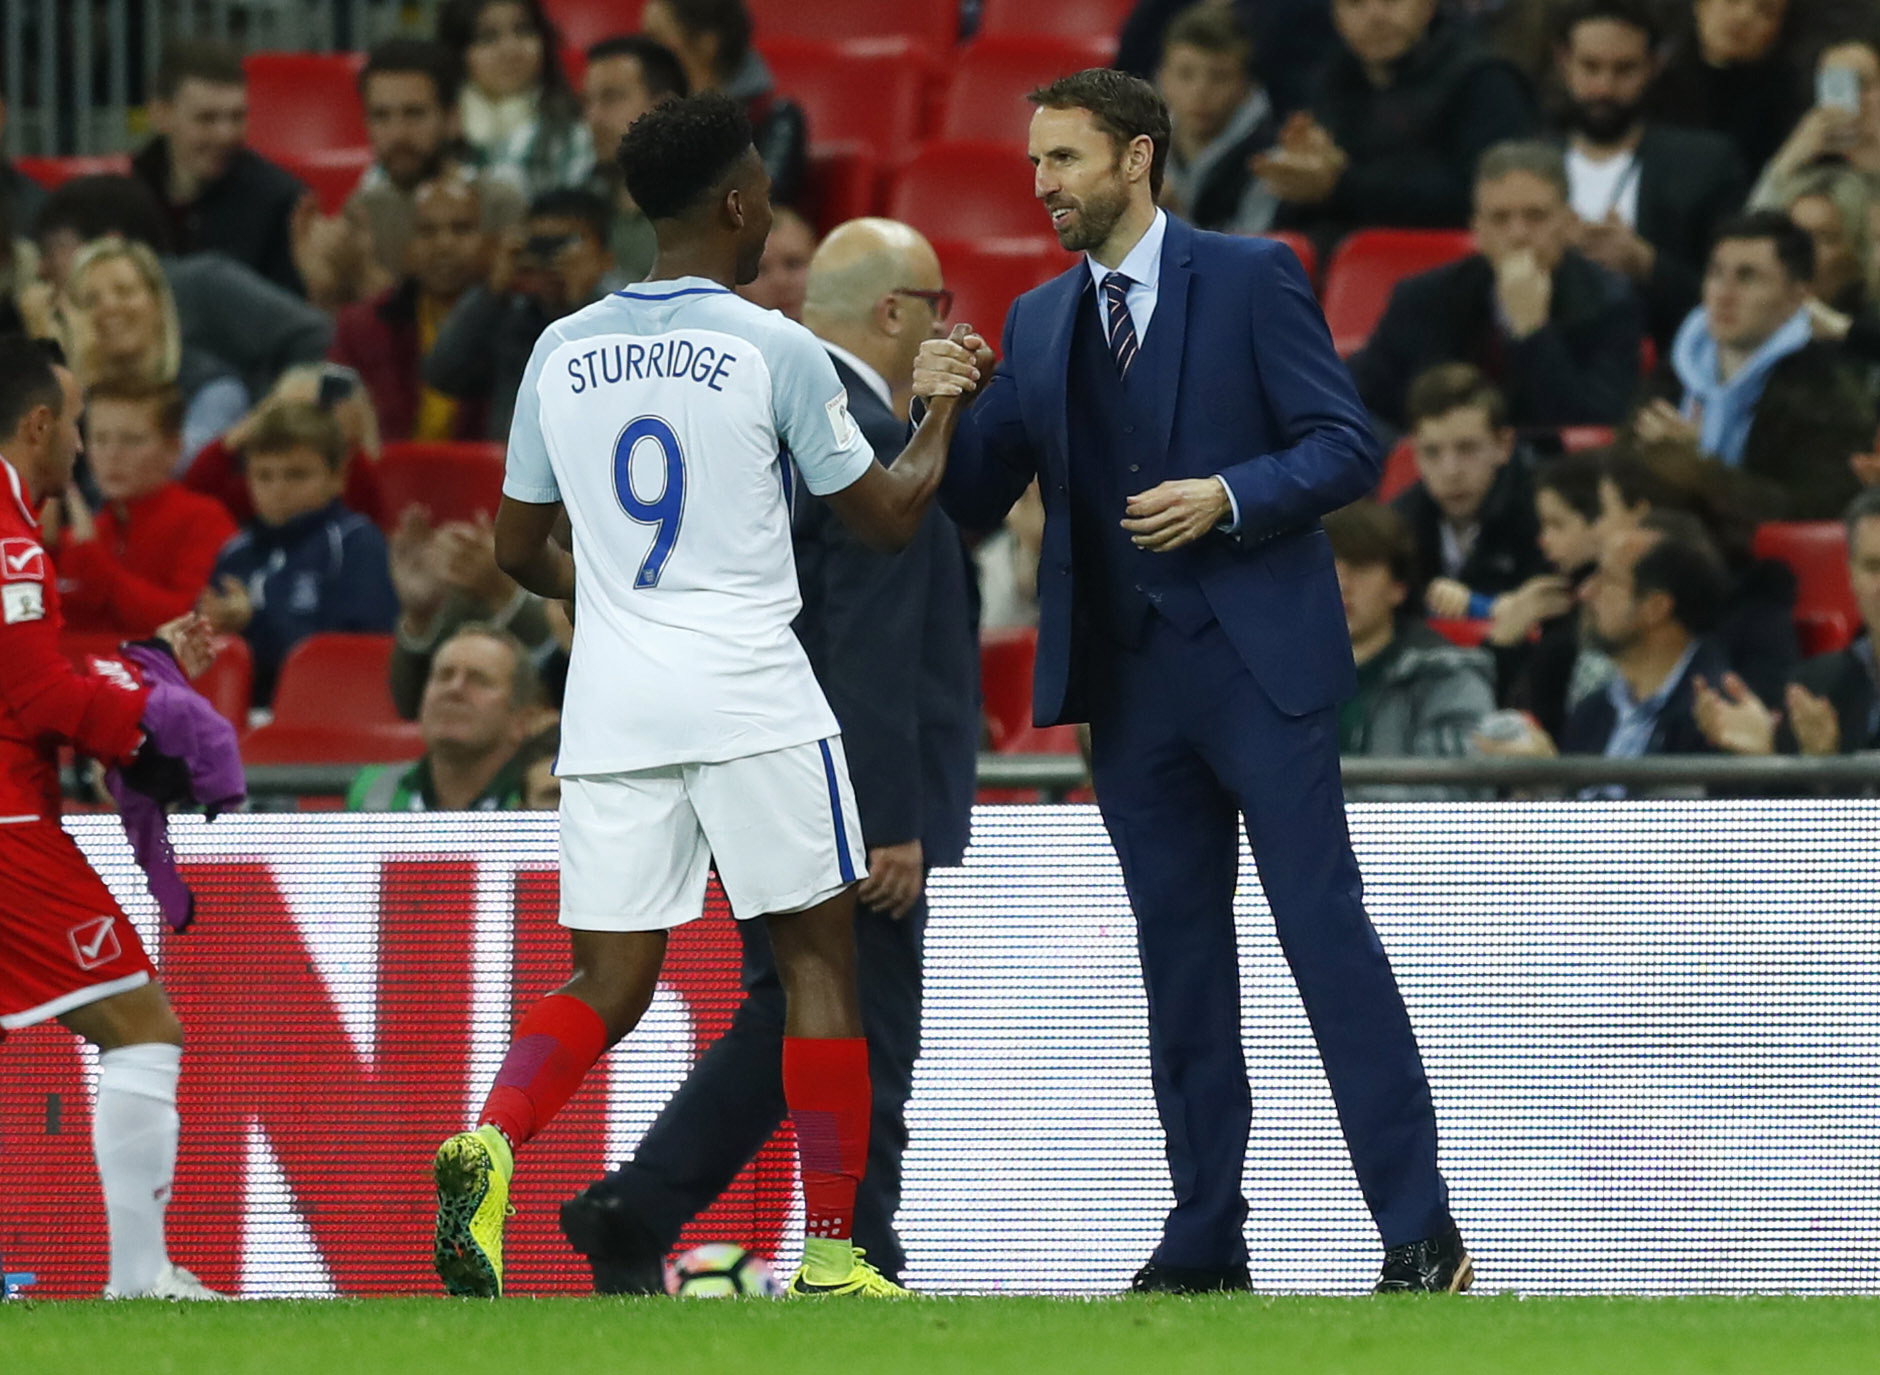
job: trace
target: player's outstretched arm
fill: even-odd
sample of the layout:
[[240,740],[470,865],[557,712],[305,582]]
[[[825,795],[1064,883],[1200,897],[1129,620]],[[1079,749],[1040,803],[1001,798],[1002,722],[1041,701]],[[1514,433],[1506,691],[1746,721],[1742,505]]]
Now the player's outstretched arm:
[[497,513],[494,536],[496,562],[503,572],[529,591],[552,601],[571,601],[575,595],[575,569],[573,557],[550,537],[563,512],[561,503],[538,504],[522,502],[504,494]]
[[[992,369],[993,355],[983,339],[957,326],[952,339],[923,344],[922,361],[924,368],[946,378],[916,388],[928,407],[909,444],[889,468],[874,463],[855,484],[824,497],[840,520],[866,544],[880,552],[894,553],[905,547],[917,533],[945,473],[947,455],[965,406]],[[917,367],[917,383],[925,380]]]

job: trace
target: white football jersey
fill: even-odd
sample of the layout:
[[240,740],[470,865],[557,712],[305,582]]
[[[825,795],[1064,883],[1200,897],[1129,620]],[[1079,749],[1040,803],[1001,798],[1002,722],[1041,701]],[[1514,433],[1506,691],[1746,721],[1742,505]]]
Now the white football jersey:
[[563,502],[572,524],[577,581],[576,627],[564,707],[558,774],[579,776],[739,758],[831,737],[839,728],[790,625],[801,607],[793,560],[788,503],[792,460],[812,493],[829,494],[857,482],[876,460],[848,413],[846,393],[826,352],[809,330],[702,277],[639,284],[552,324],[537,343],[520,388],[508,448],[504,493],[527,504]]

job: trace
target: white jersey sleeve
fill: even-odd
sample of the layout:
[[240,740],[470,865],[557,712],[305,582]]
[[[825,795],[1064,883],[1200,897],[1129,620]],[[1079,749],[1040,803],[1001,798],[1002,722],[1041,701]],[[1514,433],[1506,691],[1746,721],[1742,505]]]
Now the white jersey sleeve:
[[806,329],[780,330],[769,358],[773,384],[772,404],[775,428],[790,452],[809,490],[820,497],[852,486],[875,462],[874,451],[848,412],[847,393],[826,351]]
[[558,332],[551,327],[537,340],[518,390],[508,441],[503,488],[503,494],[517,501],[537,505],[550,505],[561,500],[562,494],[551,465],[541,419],[540,377],[545,360],[561,342]]

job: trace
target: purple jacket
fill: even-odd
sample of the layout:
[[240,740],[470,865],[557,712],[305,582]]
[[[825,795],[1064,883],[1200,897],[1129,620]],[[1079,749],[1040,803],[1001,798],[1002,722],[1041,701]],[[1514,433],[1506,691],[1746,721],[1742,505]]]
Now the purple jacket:
[[246,788],[235,728],[190,684],[173,657],[163,649],[137,642],[120,652],[150,689],[141,723],[147,736],[134,762],[122,770],[113,767],[107,774],[107,785],[117,803],[128,840],[162,914],[174,930],[183,931],[194,921],[194,897],[182,880],[167,833],[167,807],[176,804],[203,805],[209,819],[245,800]]

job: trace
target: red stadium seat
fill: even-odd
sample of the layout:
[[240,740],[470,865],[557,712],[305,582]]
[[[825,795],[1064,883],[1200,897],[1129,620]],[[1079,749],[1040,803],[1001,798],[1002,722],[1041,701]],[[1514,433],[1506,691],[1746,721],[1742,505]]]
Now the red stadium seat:
[[1575,452],[1609,446],[1615,441],[1615,432],[1612,427],[1588,425],[1563,427],[1558,433],[1564,452]]
[[1108,35],[1113,43],[1137,0],[982,0],[978,32],[982,35],[1023,35],[1086,38]]
[[1078,731],[1076,725],[1062,725],[1043,727],[1029,724],[999,747],[998,753],[1015,754],[1075,754],[1079,752]]
[[474,519],[479,512],[493,517],[499,503],[504,463],[504,447],[501,443],[408,441],[386,444],[376,472],[386,524],[393,527],[409,505],[428,507],[434,523]]
[[248,83],[247,143],[267,158],[369,146],[362,105],[356,87],[356,77],[364,61],[363,53],[319,54],[266,52],[249,54],[243,63]]
[[1473,237],[1464,231],[1434,230],[1362,230],[1343,240],[1326,269],[1323,302],[1325,312],[1337,351],[1347,357],[1362,347],[1385,310],[1392,289],[1400,280],[1470,255],[1474,250]]
[[1110,38],[1084,39],[988,37],[974,41],[962,51],[949,84],[937,135],[941,139],[998,141],[1024,147],[1034,109],[1026,99],[1027,93],[1063,75],[1094,66],[1107,66],[1115,50]]
[[932,3],[896,3],[892,0],[747,0],[746,6],[752,18],[754,34],[760,47],[775,37],[809,38],[827,41],[869,37],[909,36],[937,51],[950,50],[958,41],[959,21],[957,0],[936,0]]
[[1811,656],[1845,649],[1854,639],[1854,629],[1840,612],[1824,612],[1798,613],[1795,618],[1800,650],[1804,656]]
[[390,697],[389,665],[395,641],[391,635],[326,633],[309,636],[290,650],[281,668],[273,703],[273,720],[276,725],[350,729],[404,726]]
[[402,722],[396,727],[366,727],[300,726],[275,722],[258,727],[242,738],[241,749],[244,763],[250,766],[296,764],[342,764],[359,765],[416,760],[425,750],[416,725]]
[[1462,619],[1430,618],[1428,625],[1458,647],[1469,649],[1480,647],[1485,641],[1493,623],[1487,619]]
[[[128,155],[97,155],[61,157],[21,157],[13,160],[13,165],[23,174],[48,191],[53,190],[66,182],[80,177],[98,175],[127,175],[131,167]],[[28,226],[18,226],[22,232]]]
[[1285,244],[1293,250],[1315,291],[1319,284],[1317,252],[1313,242],[1305,235],[1292,231],[1273,231],[1261,236]]
[[818,142],[810,147],[808,193],[801,208],[822,235],[847,220],[876,213],[878,208],[879,164],[872,151],[863,144],[847,141],[836,143]]
[[910,156],[920,139],[928,87],[933,78],[936,60],[931,48],[909,36],[889,36],[834,43],[792,38],[765,39],[761,49],[780,93],[799,104],[804,110],[813,147],[832,142],[857,142],[866,145],[885,166]]
[[1022,154],[1007,143],[934,143],[924,145],[897,177],[888,202],[888,215],[916,226],[933,241],[985,238],[1034,238],[1049,232],[1049,217],[1032,194],[1031,172]]
[[587,48],[603,39],[639,31],[642,0],[545,0],[545,10],[556,27],[563,47],[584,53]]
[[990,743],[996,750],[1031,728],[1032,679],[1038,633],[1032,626],[986,630],[981,637],[982,702]]
[[1376,496],[1377,501],[1387,503],[1420,481],[1414,445],[1410,439],[1403,439],[1393,446],[1386,456]]
[[993,239],[961,242],[944,240],[935,243],[946,287],[954,293],[954,304],[949,323],[970,323],[998,350],[1002,337],[1004,319],[1013,299],[1077,263],[1079,258],[1062,250],[1053,238],[1037,239]]
[[314,194],[324,215],[338,215],[374,159],[372,150],[367,147],[279,155],[276,159],[280,165],[300,179]]
[[1804,522],[1769,522],[1757,527],[1752,549],[1757,557],[1778,560],[1788,565],[1797,578],[1796,622],[1804,635],[1829,648],[1843,647],[1862,620],[1849,575],[1845,528],[1840,521],[1812,521]]

